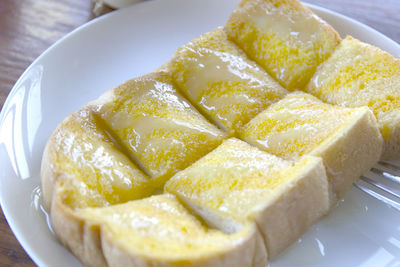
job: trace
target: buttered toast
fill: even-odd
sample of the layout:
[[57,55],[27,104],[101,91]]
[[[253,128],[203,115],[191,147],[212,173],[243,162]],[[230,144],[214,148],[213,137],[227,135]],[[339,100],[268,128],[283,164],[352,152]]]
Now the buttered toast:
[[[378,161],[383,151],[384,158],[396,157],[399,148],[397,116],[399,109],[396,98],[399,92],[396,60],[381,51],[350,38],[341,41],[336,31],[296,0],[244,0],[236,9],[224,27],[215,29],[180,47],[169,61],[153,72],[130,80],[108,91],[65,119],[50,137],[43,156],[41,174],[44,202],[50,214],[55,235],[85,266],[265,266],[305,232],[315,222],[330,211],[337,201],[344,197],[354,181]],[[361,66],[358,74],[355,62]],[[380,91],[385,99],[379,99]]]
[[170,71],[173,78],[181,92],[215,123],[230,134],[235,134],[246,123],[252,118],[271,104],[282,98],[288,92],[254,62],[248,59],[244,52],[229,40],[222,28],[218,28],[208,33],[204,34],[180,48],[177,51],[169,63],[165,65],[167,71]]
[[318,65],[328,58],[340,41],[338,33],[330,26],[297,0],[243,0],[233,12],[225,25],[225,29],[229,37],[240,47],[244,50],[247,55],[261,66],[287,89],[292,91],[302,89],[314,73]]
[[128,81],[117,87],[107,92],[91,104],[98,106],[96,111],[123,148],[124,147],[131,158],[137,159],[146,171],[158,185],[161,185],[172,175],[178,171],[185,168],[220,144],[226,135],[215,126],[207,121],[192,105],[177,92],[170,76],[166,73],[156,72],[139,78]]
[[233,138],[227,140],[216,149],[183,171],[179,172],[166,183],[166,191],[175,194],[190,208],[210,224],[227,233],[235,233],[250,221],[255,221],[262,234],[270,258],[274,257],[307,230],[318,218],[327,213],[329,206],[328,184],[321,158],[305,156],[297,162],[287,161],[264,152],[242,141]]
[[242,138],[264,150],[285,159],[297,159],[305,155],[312,155],[321,157],[325,165],[331,188],[331,206],[342,198],[356,180],[371,168],[371,166],[379,160],[381,154],[383,141],[372,112],[367,107],[357,108],[347,108],[326,104],[311,95],[303,93],[291,93],[259,114],[243,127],[241,134]]
[[349,36],[341,42],[330,58],[318,67],[318,69],[304,90],[316,96],[326,102],[337,105],[352,107],[368,106],[373,112],[377,119],[378,124],[385,142],[383,158],[387,160],[400,159],[400,59],[396,59],[391,55],[371,45],[362,42]]

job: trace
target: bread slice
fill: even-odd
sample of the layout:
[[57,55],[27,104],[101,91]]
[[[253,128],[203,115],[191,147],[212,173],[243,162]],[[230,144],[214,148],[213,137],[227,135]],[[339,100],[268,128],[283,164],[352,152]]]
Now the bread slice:
[[117,87],[107,92],[91,104],[99,106],[97,111],[118,141],[132,157],[137,159],[138,161],[157,184],[161,185],[176,172],[183,169],[220,144],[225,134],[215,126],[210,123],[186,100],[179,95],[175,88],[169,75],[160,72],[151,74],[128,81]]
[[269,257],[272,258],[288,246],[307,230],[314,222],[328,211],[329,205],[327,177],[321,159],[316,157],[307,156],[294,163],[276,157],[235,138],[231,138],[225,141],[217,148],[186,169],[173,176],[165,185],[165,190],[174,194],[209,224],[227,233],[235,233],[250,221],[255,221],[265,241]]
[[382,158],[387,160],[394,159],[400,159],[400,60],[374,46],[367,44],[348,36],[338,47],[329,59],[321,65],[305,89],[305,91],[314,95],[326,102],[342,106],[353,107],[368,106],[373,112],[377,119],[379,127],[385,142],[384,151]]
[[350,188],[353,182],[370,169],[380,158],[383,142],[375,119],[372,113],[367,107],[355,108],[347,108],[326,104],[311,95],[304,93],[291,93],[280,101],[272,105],[249,122],[243,129],[241,136],[246,140],[256,145],[265,151],[286,159],[297,159],[305,155],[311,155],[318,156],[323,158],[330,184],[332,188],[332,204],[343,197]]
[[328,58],[340,41],[340,38],[336,31],[297,0],[243,0],[232,14],[224,27],[229,37],[243,49],[250,58],[254,60],[266,70],[288,90],[302,89],[306,84],[314,73],[318,65]]
[[[172,195],[165,194],[102,208],[90,208],[75,210],[69,210],[59,199],[53,203],[52,217],[57,233],[61,233],[61,240],[87,266],[243,266],[266,266],[266,252],[258,232],[254,224],[248,224],[235,234],[229,235],[217,230],[208,228],[186,210]],[[63,196],[62,189],[57,196]],[[255,259],[262,260],[255,264]]]
[[58,180],[63,180],[63,184],[69,179],[71,184],[79,184],[80,190],[73,191],[69,198],[64,200],[73,208],[93,207],[110,205],[148,196],[153,192],[154,188],[152,181],[133,164],[126,155],[119,150],[103,127],[102,123],[96,116],[91,107],[85,107],[70,115],[59,125],[50,138],[45,148],[42,161],[41,174],[42,189],[45,206],[49,211],[54,193],[54,186]]
[[271,104],[282,98],[287,92],[261,68],[247,57],[235,44],[228,40],[226,34],[221,27],[200,36],[177,50],[171,61],[167,65],[180,91],[204,114],[226,131],[233,134],[253,117]]

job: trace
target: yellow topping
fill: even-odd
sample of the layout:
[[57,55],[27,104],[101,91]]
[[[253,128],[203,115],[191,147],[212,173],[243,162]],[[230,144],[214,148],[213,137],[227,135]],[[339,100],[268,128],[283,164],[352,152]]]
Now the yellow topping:
[[[138,255],[177,264],[186,264],[195,263],[218,255],[229,250],[250,238],[252,233],[252,228],[246,228],[239,233],[231,235],[224,234],[221,231],[210,229],[205,226],[185,209],[176,199],[173,195],[164,194],[105,208],[97,209],[85,209],[80,211],[78,215],[91,222],[99,223],[103,227],[101,231],[107,231],[106,236],[116,241],[119,246],[128,251],[134,255]],[[251,257],[247,262],[251,262]]]
[[340,41],[338,34],[328,25],[298,1],[266,0],[251,0],[247,1],[243,1],[233,13],[225,26],[228,36],[242,48],[248,55],[265,69],[285,87],[290,90],[302,89],[314,73],[317,66],[327,58],[328,58]]
[[324,103],[310,95],[302,93],[292,93],[277,103],[272,105],[266,110],[258,115],[247,124],[243,129],[241,136],[246,139],[257,145],[264,150],[280,157],[287,159],[295,159],[311,152],[319,145],[333,135],[352,118],[353,109],[344,108],[330,105]]
[[182,92],[201,110],[229,132],[234,132],[262,110],[272,103],[283,97],[287,92],[266,73],[253,62],[247,59],[246,55],[228,39],[221,27],[195,39],[179,49],[169,64],[170,69],[177,84]]
[[399,139],[393,135],[397,129],[399,133],[400,123],[400,60],[377,48],[352,38],[353,37],[347,37],[326,62],[322,64],[309,83],[305,90],[306,91],[329,103],[352,107],[366,106],[370,107],[377,119],[382,134],[388,143],[391,137]]
[[66,119],[58,128],[53,136],[54,144],[51,148],[51,153],[54,157],[53,167],[63,180],[61,182],[65,187],[66,193],[64,196],[64,203],[73,208],[78,208],[104,206],[125,202],[129,200],[136,199],[148,196],[152,191],[152,186],[147,177],[131,163],[129,159],[116,148],[108,135],[103,128],[102,124],[89,108],[86,108],[76,112]]
[[314,221],[327,212],[329,205],[327,179],[321,158],[306,156],[294,163],[284,160],[260,150],[238,139],[232,138],[225,141],[217,148],[183,171],[179,172],[168,181],[165,186],[166,191],[174,194],[208,223],[227,233],[235,233],[250,222],[256,222],[259,230],[262,234],[269,256],[273,257],[304,232]]
[[[339,199],[343,197],[355,180],[378,160],[383,142],[372,113],[367,107],[349,108],[327,104],[306,93],[287,93],[299,89],[306,90],[326,102],[352,107],[369,106],[378,119],[381,131],[391,147],[400,153],[400,93],[400,61],[375,48],[348,37],[338,46],[340,38],[332,28],[296,0],[243,0],[225,26],[200,36],[178,50],[173,58],[159,71],[128,81],[109,91],[86,107],[70,116],[57,128],[45,150],[42,177],[46,205],[51,206],[55,232],[63,243],[87,265],[123,265],[174,266],[178,265],[215,266],[265,266],[267,257],[273,258],[297,239]],[[231,135],[239,136],[250,143],[234,138],[224,139]],[[164,194],[158,195],[163,185]]]
[[277,186],[288,183],[288,176],[282,176],[281,172],[291,167],[292,163],[271,155],[251,146],[244,142],[234,138],[225,141],[216,149],[183,171],[179,172],[167,182],[165,189],[169,192],[174,193],[185,199],[190,199],[190,201],[202,209],[206,208],[235,219],[236,220],[242,222],[248,218],[243,214],[247,214],[261,203],[266,203],[266,199],[270,198]]
[[224,137],[223,133],[207,121],[185,100],[176,92],[168,75],[161,73],[154,73],[143,77],[129,81],[114,89],[111,93],[107,93],[100,101],[101,105],[99,111],[109,127],[129,153],[139,161],[150,175],[160,185],[176,172],[186,167],[219,145]]

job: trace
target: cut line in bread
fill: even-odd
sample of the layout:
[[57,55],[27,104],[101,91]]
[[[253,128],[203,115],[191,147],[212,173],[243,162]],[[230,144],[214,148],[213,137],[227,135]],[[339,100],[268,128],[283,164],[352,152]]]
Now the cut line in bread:
[[229,37],[245,51],[247,55],[261,66],[284,87],[290,91],[303,88],[314,73],[318,65],[328,58],[340,41],[338,33],[324,21],[297,0],[284,1],[280,0],[243,0],[233,12],[225,25],[225,29]]
[[69,199],[71,208],[80,208],[111,205],[151,195],[154,189],[154,185],[148,176],[143,173],[132,163],[128,157],[119,150],[104,129],[102,124],[90,105],[78,111],[69,116],[59,125],[50,138],[47,144],[43,155],[41,173],[41,180],[45,206],[50,210],[55,185],[58,179],[71,180],[75,184],[79,184],[80,190],[72,190]]
[[300,236],[318,219],[328,212],[329,204],[328,184],[321,158],[308,156],[302,158],[297,162],[286,161],[263,151],[233,137],[225,141],[217,148],[189,167],[173,176],[165,185],[165,190],[170,193],[175,194],[189,207],[209,224],[227,233],[234,233],[238,231],[249,222],[255,221],[263,236],[270,259],[274,257]]
[[[50,211],[53,228],[60,241],[87,266],[235,266],[266,266],[268,258],[272,259],[297,239],[348,191],[353,181],[379,159],[383,142],[373,113],[366,107],[354,106],[351,85],[359,84],[363,92],[374,92],[375,98],[367,104],[377,117],[386,142],[385,155],[395,155],[399,149],[397,94],[398,90],[397,61],[377,49],[358,43],[347,38],[338,46],[340,39],[336,32],[297,0],[243,0],[225,26],[204,34],[178,49],[172,59],[152,73],[128,81],[112,89],[70,116],[56,130],[45,148],[41,173],[44,202]],[[341,81],[348,92],[325,100],[323,91],[311,92],[327,102],[335,100],[352,108],[328,105],[305,93],[287,93],[293,90],[302,89],[322,62],[306,90],[315,90],[310,84],[329,85],[329,71]],[[341,59],[343,51],[352,51],[339,75],[327,68],[329,62]],[[365,62],[373,58],[369,67],[362,65],[360,74],[353,70],[354,62]],[[385,94],[382,101],[376,98],[380,89]],[[239,137],[247,143],[235,138],[224,140],[231,136]],[[374,79],[363,84],[365,77]],[[346,90],[333,86],[333,91]],[[389,69],[378,69],[386,64]]]
[[178,49],[170,61],[164,66],[171,74],[178,87],[185,97],[214,122],[229,133],[234,134],[253,117],[271,104],[282,98],[288,92],[254,62],[248,59],[245,53],[232,42],[227,39],[227,35],[221,27],[212,31],[202,35]]
[[[265,266],[267,257],[263,243],[259,242],[260,237],[254,224],[248,224],[235,234],[229,235],[218,230],[209,228],[202,224],[181,205],[173,195],[163,194],[107,207],[88,208],[72,211],[57,199],[53,204],[52,220],[56,223],[56,231],[61,234],[63,243],[88,266],[245,266]],[[258,259],[258,265],[253,265],[254,259]],[[62,196],[62,190],[58,196]]]
[[324,103],[311,95],[304,93],[292,93],[271,106],[251,120],[243,129],[241,137],[268,152],[286,159],[296,159],[305,155],[312,155],[322,157],[324,161],[332,192],[331,200],[333,204],[343,197],[357,179],[371,168],[379,159],[381,154],[383,141],[377,125],[376,120],[371,111],[367,107],[357,108],[345,108]]
[[159,72],[146,75],[126,82],[106,93],[91,105],[98,105],[97,112],[101,118],[129,153],[138,160],[147,171],[155,182],[160,186],[176,172],[188,166],[220,144],[225,137],[224,133],[205,119],[193,106],[178,93],[168,73]]
[[368,106],[373,112],[376,117],[381,132],[385,142],[384,150],[382,158],[388,160],[400,158],[400,60],[374,46],[367,44],[348,36],[337,48],[329,59],[320,66],[304,90],[316,96],[323,101],[333,104],[349,107],[355,107]]

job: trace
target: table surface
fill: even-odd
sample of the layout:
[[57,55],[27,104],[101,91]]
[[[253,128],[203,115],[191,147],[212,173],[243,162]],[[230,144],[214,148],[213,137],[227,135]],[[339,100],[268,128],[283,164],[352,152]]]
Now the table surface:
[[[92,12],[93,4],[90,0],[0,0],[0,111],[8,94],[18,78],[29,65],[44,51],[56,41],[74,29],[95,17]],[[400,0],[355,0],[351,1],[345,0],[307,0],[306,2],[322,6],[353,18],[372,27],[400,43]],[[35,266],[13,235],[2,212],[0,212],[0,265],[5,266]]]

